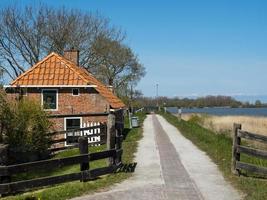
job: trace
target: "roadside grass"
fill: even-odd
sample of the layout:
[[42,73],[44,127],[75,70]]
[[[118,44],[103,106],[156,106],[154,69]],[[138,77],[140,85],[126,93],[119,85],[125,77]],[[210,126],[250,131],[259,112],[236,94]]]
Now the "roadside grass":
[[[15,175],[12,177],[12,181],[16,181],[32,179],[41,177],[52,176],[62,175],[72,173],[79,172],[81,167],[77,164],[50,170],[44,169],[46,170],[37,170],[33,172],[29,173],[22,173]],[[53,157],[53,159],[59,158],[63,158],[72,156],[79,155],[79,149],[77,148],[73,148],[75,149],[72,149],[60,152]],[[98,160],[91,162],[90,163],[90,169],[93,169],[107,166],[107,163],[105,159],[100,159],[102,160]],[[98,152],[106,150],[106,145],[101,145],[103,146],[99,146],[89,147],[90,154],[91,153]]]
[[[217,134],[212,131],[202,127],[194,122],[188,122],[183,120],[179,121],[176,117],[169,113],[163,113],[162,111],[161,115],[170,123],[179,129],[184,136],[191,141],[202,150],[206,152],[209,157],[217,164],[219,168],[223,173],[224,177],[229,181],[236,187],[245,195],[244,199],[249,200],[267,200],[267,177],[247,173],[243,171],[240,177],[236,176],[231,173],[231,165],[232,143],[232,139],[223,134]],[[267,161],[265,160],[254,158],[249,156],[245,156],[241,154],[241,161],[242,161],[261,166],[267,167]]]
[[[132,173],[127,173],[121,172],[103,176],[95,180],[87,182],[83,182],[75,181],[71,182],[42,188],[42,189],[31,191],[13,196],[8,196],[1,199],[5,200],[25,200],[29,199],[48,200],[54,199],[59,200],[63,200],[87,194],[93,193],[98,191],[103,190],[132,176]],[[134,154],[137,150],[138,141],[142,138],[142,124],[146,116],[144,113],[139,113],[135,116],[139,117],[140,128],[129,129],[128,117],[125,117],[125,127],[124,131],[125,139],[122,145],[123,151],[123,155],[122,157],[123,163],[132,163],[134,160]],[[21,174],[15,177],[13,180],[23,180],[45,176],[52,176],[66,174],[70,173],[79,172],[79,164],[53,170],[49,171],[42,171],[35,173],[26,174]],[[54,157],[56,158],[62,158],[77,155],[79,154],[79,150],[77,148],[62,152],[61,152]],[[107,165],[106,159],[102,159],[102,160],[90,162],[90,169],[96,168],[103,167]],[[89,152],[95,152],[102,151],[106,149],[105,145],[102,146],[92,147],[89,148]]]

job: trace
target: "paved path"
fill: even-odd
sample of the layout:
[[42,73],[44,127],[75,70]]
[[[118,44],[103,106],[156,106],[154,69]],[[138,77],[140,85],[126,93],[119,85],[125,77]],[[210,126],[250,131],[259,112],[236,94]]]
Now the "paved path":
[[177,129],[168,123],[161,116],[149,115],[144,122],[144,137],[140,142],[136,156],[137,166],[134,176],[127,180],[110,188],[107,192],[98,193],[91,195],[75,198],[75,200],[103,200],[107,199],[134,200],[147,200],[151,199],[156,200],[223,200],[234,200],[241,199],[240,195],[225,181],[215,165],[203,152],[199,150],[189,141],[182,136]]

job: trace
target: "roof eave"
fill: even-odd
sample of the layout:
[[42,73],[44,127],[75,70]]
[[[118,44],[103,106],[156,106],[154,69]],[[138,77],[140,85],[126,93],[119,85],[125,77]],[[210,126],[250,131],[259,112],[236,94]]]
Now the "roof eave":
[[7,88],[95,88],[98,86],[96,85],[5,85],[2,87]]

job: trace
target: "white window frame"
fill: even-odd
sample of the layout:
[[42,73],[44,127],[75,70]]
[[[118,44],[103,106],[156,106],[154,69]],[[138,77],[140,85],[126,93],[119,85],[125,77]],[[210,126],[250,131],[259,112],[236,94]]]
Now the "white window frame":
[[[64,131],[66,131],[67,127],[67,122],[66,124],[67,120],[68,119],[80,119],[80,128],[81,128],[83,123],[82,122],[82,117],[65,117],[64,120]],[[66,146],[74,146],[70,144],[70,145],[67,144],[67,142],[66,140],[64,145]],[[64,134],[64,139],[67,139],[67,133]]]
[[[72,96],[80,96],[80,89],[78,88],[72,88]],[[74,89],[77,89],[78,91],[78,95],[74,95],[73,92]]]
[[43,99],[43,92],[46,91],[56,91],[56,109],[43,109],[46,111],[58,111],[58,95],[59,97],[58,93],[58,89],[42,89],[41,96],[41,104],[43,108],[43,102],[44,104]]

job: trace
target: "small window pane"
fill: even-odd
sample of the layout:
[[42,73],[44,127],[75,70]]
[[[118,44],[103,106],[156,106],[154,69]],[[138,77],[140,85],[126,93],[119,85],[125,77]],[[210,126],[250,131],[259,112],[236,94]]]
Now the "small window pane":
[[[66,130],[68,130],[79,129],[80,127],[80,119],[66,119]],[[77,132],[71,132],[67,133],[67,145],[72,145],[70,144],[78,143],[78,137],[79,137],[81,132],[79,131],[75,131]]]
[[43,103],[44,109],[57,109],[57,91],[55,90],[44,90],[43,93]]
[[66,119],[66,130],[76,129],[80,128],[80,119]]
[[73,89],[72,90],[73,96],[78,96],[79,94],[79,89],[77,88]]

